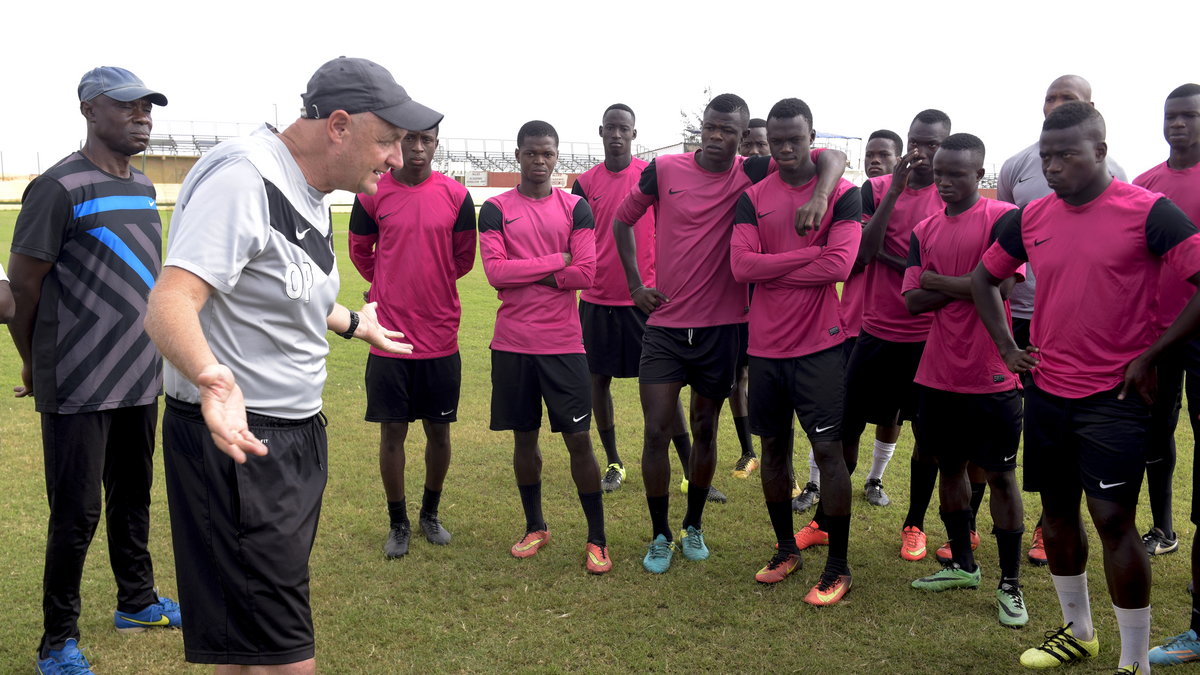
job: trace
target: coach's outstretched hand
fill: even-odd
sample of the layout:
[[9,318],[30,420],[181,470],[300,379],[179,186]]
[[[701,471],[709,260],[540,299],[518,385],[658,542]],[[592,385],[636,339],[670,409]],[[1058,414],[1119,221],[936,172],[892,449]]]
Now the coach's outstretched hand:
[[267,454],[268,448],[249,431],[243,395],[230,369],[222,364],[213,364],[206,367],[197,375],[196,382],[199,392],[201,411],[215,445],[237,463],[246,463],[247,453],[260,456]]
[[1144,354],[1129,363],[1126,369],[1123,386],[1118,396],[1118,400],[1124,400],[1131,391],[1136,391],[1148,405],[1153,405],[1157,387],[1157,374],[1156,369]]
[[390,353],[407,354],[412,354],[412,345],[408,343],[397,342],[396,340],[405,336],[402,332],[383,328],[378,322],[376,310],[378,302],[365,303],[358,312],[359,322],[353,337],[361,339],[378,348]]

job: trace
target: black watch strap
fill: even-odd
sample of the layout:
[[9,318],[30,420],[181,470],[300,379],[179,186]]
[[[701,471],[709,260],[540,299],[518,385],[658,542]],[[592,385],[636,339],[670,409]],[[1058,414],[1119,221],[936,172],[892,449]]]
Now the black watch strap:
[[344,332],[337,334],[346,339],[352,339],[356,330],[359,325],[360,321],[358,313],[352,310],[349,311],[350,317],[350,321],[348,329]]

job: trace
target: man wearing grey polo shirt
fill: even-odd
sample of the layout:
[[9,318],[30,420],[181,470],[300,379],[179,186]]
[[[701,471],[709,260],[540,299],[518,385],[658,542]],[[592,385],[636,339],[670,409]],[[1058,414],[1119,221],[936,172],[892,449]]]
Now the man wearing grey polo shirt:
[[[1039,141],[1034,143],[1010,158],[1002,166],[998,179],[997,198],[1021,206],[1052,193],[1044,176],[1039,151]],[[1026,281],[1015,285],[1009,297],[1013,335],[1019,347],[1026,348],[1029,343],[1030,328],[1034,307],[1034,294],[1036,282],[1033,267],[1026,265]],[[1082,77],[1068,74],[1055,79],[1047,89],[1043,107],[1044,116],[1049,116],[1052,111],[1062,104],[1075,101],[1092,103],[1092,92],[1090,83]],[[1047,561],[1043,544],[1040,516],[1028,555],[1030,562],[1036,565],[1046,565]],[[1119,180],[1126,181],[1125,172],[1110,156],[1107,160],[1109,172]]]
[[371,194],[383,173],[402,166],[400,142],[406,130],[425,130],[439,124],[441,115],[413,101],[385,68],[367,60],[340,57],[321,66],[308,83],[302,117],[281,133],[265,125],[248,137],[224,142],[200,160],[184,182],[177,203],[161,279],[151,295],[146,328],[168,362],[165,372],[164,452],[180,598],[189,609],[183,625],[187,661],[216,664],[217,672],[234,672],[239,666],[255,666],[255,672],[315,673],[313,630],[308,589],[308,560],[315,536],[327,466],[326,418],[321,414],[328,330],[348,339],[356,337],[388,352],[404,353],[412,346],[394,341],[403,335],[379,326],[372,303],[356,313],[336,303],[339,281],[325,196],[336,189]]

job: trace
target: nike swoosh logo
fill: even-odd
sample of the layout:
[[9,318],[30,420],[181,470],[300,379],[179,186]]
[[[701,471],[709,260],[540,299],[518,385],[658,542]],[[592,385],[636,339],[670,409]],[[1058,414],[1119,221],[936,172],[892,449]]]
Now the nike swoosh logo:
[[686,191],[686,189],[676,190],[673,189],[669,189],[668,191],[670,195],[673,195]]
[[582,420],[586,418],[590,413],[587,413],[582,416],[578,417],[573,417],[573,422],[577,422]]
[[389,218],[397,212],[389,212],[389,213],[380,217],[379,221],[387,220],[385,219]]
[[819,426],[814,429],[814,433],[821,433],[828,430],[829,429],[834,428],[832,427],[836,425],[828,425],[830,426],[823,427],[819,427]]
[[604,195],[595,195],[588,197],[589,201],[599,201],[602,197]]
[[1002,611],[1004,611],[1009,617],[1016,618],[1021,616],[1021,614],[1010,611],[1003,603],[998,603]]
[[1035,239],[1034,243],[1034,247],[1039,246],[1052,238],[1053,237],[1047,237],[1047,238],[1041,240],[1037,240]]
[[510,219],[505,219],[504,223],[505,225],[510,224],[523,217],[524,216],[520,216]]
[[525,551],[535,547],[543,541],[542,537],[537,539],[533,540],[524,545],[519,545],[515,547],[518,551]]
[[588,556],[591,562],[596,566],[605,567],[611,564],[611,561],[606,559],[604,560],[599,559],[590,551],[588,551]]
[[298,227],[296,234],[297,240],[303,240],[306,236],[310,230],[309,228],[299,229]]
[[774,212],[776,211],[774,210],[764,213],[756,213],[758,219],[759,218],[764,218]]
[[1006,462],[1011,461],[1016,458],[1017,454],[1015,454],[1004,458],[1005,463]]
[[121,620],[145,626],[167,626],[170,624],[170,620],[166,615],[160,614],[159,619],[151,622],[137,620],[128,616],[121,616]]
[[921,554],[926,551],[926,547],[922,547],[918,549],[907,549],[907,552],[911,555],[916,556]]
[[1118,486],[1123,485],[1127,483],[1127,481],[1120,482],[1107,484],[1101,480],[1099,484],[1101,489],[1107,489]]
[[822,602],[827,602],[833,599],[838,595],[838,591],[833,591],[829,593],[823,593],[817,592],[817,598]]
[[1027,181],[1033,178],[1033,176],[1026,176],[1028,177],[1018,179],[1016,184],[1019,184]]
[[452,410],[445,411],[440,413],[441,416],[444,416],[452,414],[455,410],[456,409],[450,409]]
[[1165,459],[1160,457],[1154,460],[1149,460],[1145,462],[1147,465],[1159,463]]

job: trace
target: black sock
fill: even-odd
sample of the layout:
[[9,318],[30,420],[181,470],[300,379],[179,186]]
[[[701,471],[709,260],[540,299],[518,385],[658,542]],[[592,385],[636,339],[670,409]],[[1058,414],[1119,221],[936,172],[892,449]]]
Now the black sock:
[[387,506],[391,525],[405,524],[409,523],[406,506],[406,500],[401,500],[397,501],[388,501]]
[[778,502],[766,502],[766,506],[772,527],[780,550],[794,551],[796,547],[794,535],[791,504],[790,500]]
[[739,442],[741,449],[742,456],[756,456],[753,447],[749,423],[748,416],[743,416],[739,417],[734,417],[733,420]]
[[426,487],[423,492],[421,512],[424,515],[435,516],[437,515],[440,502],[441,490],[432,490]]
[[669,510],[669,494],[657,497],[647,496],[647,502],[652,524],[652,536],[656,537],[661,534],[669,541],[673,541],[673,535],[670,529],[668,516]]
[[689,465],[692,446],[690,434],[684,432],[673,437],[672,441],[675,447],[684,474],[684,478],[690,480],[690,470]]
[[1200,594],[1193,592],[1192,597],[1192,610],[1190,622],[1190,628],[1198,634],[1196,635],[1200,635]]
[[822,529],[828,533],[829,541],[829,559],[837,558],[844,562],[848,557],[848,541],[850,526],[850,514],[840,516],[824,515]]
[[1156,458],[1159,460],[1152,464],[1148,463],[1146,467],[1146,478],[1148,497],[1152,517],[1153,527],[1159,528],[1168,537],[1174,536],[1173,523],[1171,510],[1172,500],[1172,487],[1171,483],[1175,466],[1174,453],[1169,456]]
[[970,520],[971,512],[968,508],[960,511],[942,512],[941,517],[945,525],[950,542],[953,560],[960,568],[968,572],[973,572],[976,568],[971,548],[970,531]]
[[587,521],[589,542],[601,547],[606,546],[602,492],[598,491],[591,493],[579,493],[579,499]]
[[687,497],[687,510],[682,525],[683,528],[691,526],[697,529],[702,529],[702,521],[703,511],[707,501],[709,487],[700,488],[695,485],[690,485]]
[[971,493],[970,504],[970,508],[972,512],[970,523],[970,531],[977,532],[977,516],[982,503],[987,485],[986,483],[970,483]]
[[608,429],[598,430],[598,434],[607,457],[607,464],[623,464],[618,453],[617,448],[615,430],[615,426]]
[[526,532],[530,532],[547,529],[542,512],[541,487],[541,481],[528,485],[518,485],[526,520]]
[[838,558],[832,555],[828,556],[825,567],[825,570],[839,574],[849,574],[850,570],[848,562],[845,558]]
[[813,522],[817,523],[818,529],[828,532],[825,527],[825,523],[828,517],[824,514],[823,506],[824,502],[818,502],[812,521]]
[[911,463],[910,486],[910,505],[903,527],[915,526],[924,531],[924,518],[935,488],[938,475],[938,466],[935,462],[924,463],[914,459]]
[[1021,561],[1021,548],[1024,528],[1010,531],[993,527],[993,532],[997,540],[997,548],[1001,573],[1001,582],[1008,581],[1013,584],[1018,579]]

